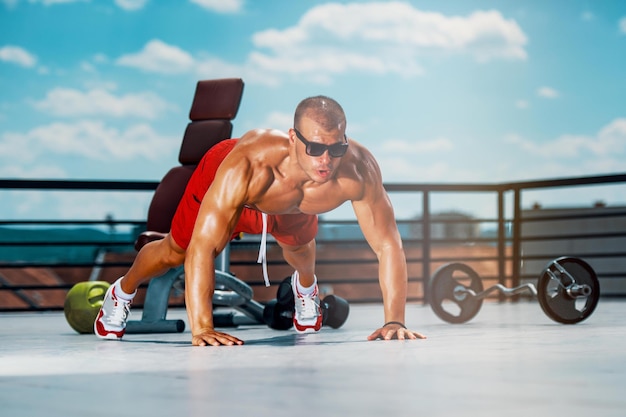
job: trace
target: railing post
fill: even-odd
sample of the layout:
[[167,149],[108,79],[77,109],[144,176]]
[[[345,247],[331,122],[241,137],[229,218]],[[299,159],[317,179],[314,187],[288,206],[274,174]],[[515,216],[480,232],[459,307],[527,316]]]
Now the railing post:
[[[498,191],[498,197],[497,220],[498,221],[497,234],[498,272],[498,280],[499,284],[506,286],[505,268],[506,250],[505,246],[506,234],[504,215],[504,192],[502,189]],[[504,296],[502,293],[500,296],[500,301],[502,301]]]
[[431,266],[431,236],[430,215],[429,192],[426,190],[423,191],[423,204],[422,227],[422,240],[423,244],[422,246],[423,270],[422,274],[423,278],[423,289],[424,297],[423,302],[426,306],[429,302]]
[[521,192],[519,188],[515,188],[514,193],[514,210],[512,234],[512,241],[513,239],[512,248],[512,286],[516,287],[520,285],[521,255]]

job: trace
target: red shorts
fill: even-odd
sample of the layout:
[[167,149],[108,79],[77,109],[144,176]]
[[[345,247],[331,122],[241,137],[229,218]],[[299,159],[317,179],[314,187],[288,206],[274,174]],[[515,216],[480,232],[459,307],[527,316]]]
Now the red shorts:
[[[213,146],[203,157],[191,177],[172,220],[170,233],[175,242],[184,249],[188,247],[201,202],[208,188],[214,180],[215,174],[220,164],[236,143],[238,139],[227,139]],[[289,245],[297,246],[305,244],[313,240],[317,233],[318,223],[317,215],[297,214],[286,214],[282,215],[268,215],[268,231],[277,241]],[[263,229],[262,224],[262,212],[244,206],[239,220],[233,232],[232,239],[242,232],[250,234],[261,234]]]

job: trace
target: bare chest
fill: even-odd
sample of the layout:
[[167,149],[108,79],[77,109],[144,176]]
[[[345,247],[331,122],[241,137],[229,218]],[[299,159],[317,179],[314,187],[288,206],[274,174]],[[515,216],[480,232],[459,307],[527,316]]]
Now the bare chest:
[[350,189],[346,189],[344,185],[334,181],[328,183],[311,187],[295,187],[284,183],[278,182],[274,183],[263,195],[258,197],[252,205],[256,208],[269,214],[284,214],[295,213],[318,214],[324,213],[332,210],[338,207],[345,202],[354,198],[354,193]]

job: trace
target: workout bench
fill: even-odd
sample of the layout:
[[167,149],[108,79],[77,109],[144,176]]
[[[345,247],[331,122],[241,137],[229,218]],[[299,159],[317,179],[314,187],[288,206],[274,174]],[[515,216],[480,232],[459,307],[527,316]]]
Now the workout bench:
[[[223,140],[230,138],[232,133],[232,122],[238,111],[242,96],[244,83],[238,77],[227,79],[205,80],[198,82],[190,112],[190,122],[185,130],[178,158],[181,165],[171,168],[163,178],[155,191],[149,207],[147,219],[147,231],[139,235],[134,247],[139,250],[150,241],[162,239],[170,229],[171,221],[191,175],[205,153],[213,146]],[[263,323],[264,306],[252,299],[253,292],[251,287],[230,273],[230,246],[228,245],[216,259],[216,288],[213,300],[214,307],[230,307],[230,312],[214,312],[214,326],[224,327]],[[182,265],[168,271],[163,275],[150,280],[145,298],[141,320],[130,320],[127,324],[126,333],[161,333],[182,332],[186,326],[183,320],[170,320],[166,319],[170,293],[173,287],[184,287],[184,270]]]

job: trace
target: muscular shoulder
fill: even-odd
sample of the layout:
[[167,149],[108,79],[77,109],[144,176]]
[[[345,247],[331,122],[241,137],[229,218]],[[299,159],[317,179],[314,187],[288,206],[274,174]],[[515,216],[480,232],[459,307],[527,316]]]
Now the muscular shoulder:
[[247,132],[241,137],[233,150],[238,158],[243,158],[252,163],[257,162],[271,164],[276,159],[275,157],[281,158],[288,153],[288,138],[287,134],[279,130],[263,129],[256,129]]
[[361,199],[375,191],[382,189],[382,178],[379,166],[373,154],[364,146],[354,140],[350,140],[349,150],[342,162],[341,173],[340,177],[348,181],[348,183],[354,182],[351,187],[355,189],[356,185],[359,184],[360,196],[355,196],[355,200]]
[[377,182],[381,182],[381,174],[379,166],[373,154],[364,146],[354,140],[350,140],[349,152],[346,155],[346,166],[350,168],[351,171],[366,183]]
[[277,130],[263,129],[257,129],[248,132],[241,137],[223,164],[231,171],[231,175],[241,176],[240,180],[246,184],[250,198],[260,194],[272,184],[276,167],[288,156],[288,136],[283,132]]
[[254,129],[243,134],[238,142],[238,145],[252,146],[262,148],[272,147],[279,143],[283,142],[287,145],[288,136],[286,132],[274,129]]

